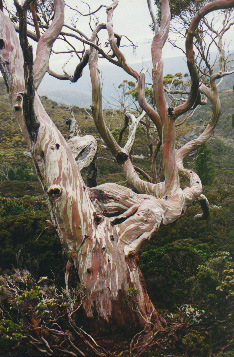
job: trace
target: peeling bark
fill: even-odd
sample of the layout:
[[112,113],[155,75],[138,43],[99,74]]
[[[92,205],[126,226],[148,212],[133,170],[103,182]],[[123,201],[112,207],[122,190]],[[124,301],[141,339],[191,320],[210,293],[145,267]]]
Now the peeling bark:
[[[88,322],[89,328],[95,327],[94,334],[107,333],[112,327],[112,332],[120,330],[124,326],[129,326],[130,336],[145,326],[146,321],[155,321],[157,328],[162,328],[160,319],[146,292],[141,274],[137,265],[135,256],[126,258],[124,251],[125,244],[121,240],[118,232],[119,227],[112,224],[109,218],[99,213],[101,205],[95,200],[91,200],[89,191],[86,187],[82,179],[71,150],[66,142],[45,111],[37,94],[35,94],[34,105],[35,114],[40,125],[36,141],[33,146],[28,136],[28,138],[34,163],[48,201],[52,222],[55,227],[64,249],[69,253],[79,273],[80,280],[86,289],[86,295],[83,302],[83,306]],[[1,21],[5,26],[1,26],[1,36],[6,44],[1,52],[1,63],[3,68],[7,67],[10,76],[5,78],[10,89],[10,96],[14,106],[19,90],[24,90],[23,58],[21,49],[13,27],[9,20],[1,13]],[[138,310],[132,309],[132,301],[127,302],[128,298],[128,292],[135,288],[137,293],[134,303]],[[16,114],[26,135],[24,114],[20,105]],[[6,40],[10,29],[9,47]]]
[[[135,191],[115,184],[108,183],[92,188],[87,188],[79,171],[90,164],[96,154],[97,145],[95,139],[90,136],[80,137],[77,129],[74,124],[67,143],[45,111],[39,97],[35,91],[48,68],[50,53],[54,42],[62,29],[64,13],[62,0],[55,0],[55,15],[51,25],[39,39],[36,58],[34,64],[34,86],[25,74],[24,59],[28,46],[27,41],[21,40],[21,47],[13,25],[0,9],[0,68],[7,86],[14,112],[28,143],[37,173],[47,198],[52,223],[69,258],[73,262],[85,291],[83,306],[88,329],[93,335],[103,339],[111,344],[114,339],[124,341],[143,329],[147,339],[151,339],[153,333],[163,329],[165,325],[152,304],[146,290],[143,278],[138,266],[137,254],[144,241],[148,240],[163,225],[167,225],[177,220],[185,213],[186,209],[196,201],[200,202],[203,214],[195,217],[196,220],[209,218],[209,207],[207,199],[202,193],[202,184],[196,173],[183,167],[183,160],[186,155],[207,140],[213,132],[220,115],[221,108],[215,81],[221,74],[212,75],[209,88],[203,85],[198,88],[192,52],[193,32],[202,17],[217,8],[227,8],[234,7],[234,1],[216,1],[204,7],[200,13],[195,16],[190,27],[187,43],[189,68],[192,75],[192,92],[185,106],[169,110],[163,90],[163,72],[162,49],[168,35],[170,19],[170,12],[168,0],[161,0],[161,9],[162,15],[160,27],[155,24],[155,34],[152,45],[154,92],[158,113],[146,103],[144,94],[145,78],[130,67],[119,48],[114,35],[112,19],[114,10],[118,4],[117,0],[107,9],[107,25],[98,25],[89,43],[93,45],[87,53],[85,65],[88,59],[92,84],[92,110],[95,123],[102,137],[116,159],[122,166],[128,181]],[[127,114],[132,120],[126,145],[122,148],[115,140],[104,122],[102,108],[101,86],[98,71],[98,50],[96,45],[98,31],[107,28],[111,47],[123,69],[138,80],[138,99],[141,106],[156,125],[162,144],[165,178],[165,182],[155,184],[140,179],[129,157],[135,136],[137,126],[145,112],[137,120],[131,113]],[[175,120],[179,112],[183,112],[192,106],[196,98],[198,89],[211,101],[213,112],[211,121],[202,134],[179,149],[175,150]],[[34,93],[28,97],[31,113],[24,109],[25,90],[30,86]],[[181,190],[179,175],[185,176],[189,181],[189,186]],[[149,0],[150,17],[155,21]],[[82,70],[83,62],[77,71]],[[37,125],[35,134],[35,120]]]

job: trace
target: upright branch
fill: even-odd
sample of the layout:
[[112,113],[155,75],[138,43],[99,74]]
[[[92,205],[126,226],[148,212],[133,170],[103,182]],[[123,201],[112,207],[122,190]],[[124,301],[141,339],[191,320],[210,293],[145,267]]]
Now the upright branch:
[[[224,77],[224,76],[233,72],[223,72],[224,64],[224,51],[222,43],[222,39],[225,32],[232,26],[233,22],[230,22],[226,27],[223,22],[223,29],[219,32],[215,31],[209,24],[205,19],[205,23],[209,30],[216,34],[218,41],[217,45],[219,50],[220,55],[219,60],[219,72],[212,74],[213,70],[211,70],[210,83],[210,88],[201,83],[199,88],[199,92],[203,94],[207,98],[208,98],[212,105],[212,116],[211,121],[199,137],[187,143],[181,148],[178,150],[177,154],[178,166],[181,172],[186,171],[183,167],[182,163],[185,156],[189,153],[196,149],[209,139],[213,133],[221,113],[221,105],[220,101],[217,87],[216,80]],[[210,12],[218,9],[233,8],[234,6],[234,1],[216,1],[213,3],[211,3],[203,7],[195,16],[191,23],[190,27],[197,28],[199,23],[204,16]]]
[[129,155],[132,148],[135,138],[136,130],[140,122],[144,117],[146,113],[143,111],[140,116],[136,119],[134,115],[128,112],[127,111],[126,116],[131,119],[131,124],[129,127],[129,136],[127,141],[124,147],[125,150]]
[[35,88],[38,88],[45,74],[49,68],[49,60],[53,44],[60,33],[64,22],[64,4],[63,0],[54,0],[54,17],[52,22],[48,29],[44,33],[40,38],[37,47],[36,56],[33,67],[34,73],[34,84]]
[[[230,21],[230,12],[226,12],[224,16],[224,19],[222,23],[222,27],[219,31],[214,28],[212,21],[211,24],[205,19],[204,20],[205,25],[210,32],[211,33],[210,35],[216,45],[219,52],[219,60],[218,58],[219,66],[219,70],[220,74],[225,72],[226,70],[227,72],[227,67],[225,55],[224,44],[223,40],[224,36],[229,29],[234,25],[234,21]],[[213,71],[211,71],[212,75]],[[213,38],[214,35],[214,40]]]
[[[64,138],[53,123],[45,111],[37,94],[30,98],[38,125],[36,138],[31,136],[31,127],[26,123],[31,120],[29,113],[22,110],[22,103],[21,96],[25,91],[25,79],[23,67],[24,61],[22,50],[13,25],[9,19],[0,11],[0,18],[1,22],[0,35],[4,45],[0,53],[0,61],[4,76],[8,86],[10,95],[15,112],[25,136],[28,141],[38,176],[41,182],[48,200],[52,221],[64,246],[71,244],[71,250],[75,243],[78,248],[93,221],[93,209],[88,194],[72,153]],[[37,54],[38,64],[36,67],[35,76],[40,80],[45,73],[45,67],[48,67],[49,54],[45,54],[47,56],[39,58]],[[59,32],[52,27],[47,30],[46,39],[48,44],[52,44],[55,40],[54,35]],[[56,22],[61,28],[63,21],[63,9],[60,10],[61,20],[58,19],[59,15],[55,16]],[[75,216],[78,224],[72,225],[72,220]],[[22,15],[22,26],[26,26],[23,22],[27,19]],[[62,6],[64,1],[54,0]],[[41,67],[41,73],[39,77],[37,72]],[[27,50],[27,44],[23,44]],[[42,54],[46,52],[42,48]]]
[[178,172],[175,157],[175,141],[176,137],[175,126],[175,122],[173,116],[173,109],[168,107],[164,91],[163,74],[163,69],[162,50],[168,37],[171,15],[170,13],[169,0],[161,0],[161,16],[160,27],[155,29],[155,33],[151,47],[153,67],[153,87],[155,100],[162,125],[163,138],[162,145],[162,151],[164,168],[165,178],[165,195],[170,195],[176,192],[180,185]]
[[200,21],[208,14],[216,10],[234,8],[234,0],[217,0],[206,5],[199,10],[193,18],[189,27],[186,39],[186,51],[187,63],[191,78],[191,87],[189,96],[186,102],[174,109],[174,114],[175,118],[176,118],[191,109],[194,104],[200,104],[199,93],[199,77],[195,62],[193,44],[195,33],[198,28]]
[[40,30],[39,25],[37,19],[37,15],[35,9],[36,0],[33,0],[30,4],[30,8],[32,15],[35,29],[37,38],[38,40],[40,37]]
[[218,78],[218,74],[216,75],[212,75],[210,80],[211,88],[209,88],[203,84],[200,87],[201,92],[209,99],[212,105],[212,117],[210,122],[206,128],[198,138],[192,140],[187,143],[177,151],[177,163],[180,171],[189,173],[189,170],[185,170],[182,163],[185,156],[196,149],[209,139],[213,133],[221,113],[221,105],[215,80]]
[[[27,2],[25,2],[23,6],[19,5],[18,1],[15,0],[15,2],[19,16],[19,24],[20,44],[22,49],[24,60],[24,69],[25,93],[19,93],[17,97],[17,101],[23,103],[23,113],[25,120],[25,122],[31,141],[35,143],[39,126],[39,124],[36,119],[33,106],[35,93],[34,87],[33,68],[33,53],[32,48],[33,47],[29,46],[27,35]],[[15,106],[15,110],[20,109],[20,106],[18,107]]]
[[[114,138],[110,131],[107,127],[103,118],[102,99],[102,92],[100,79],[98,69],[98,52],[95,48],[91,46],[90,51],[89,62],[90,74],[92,85],[92,112],[95,124],[97,128],[103,139],[114,156],[118,162],[122,163],[127,159],[127,155],[118,144]],[[93,33],[91,40],[95,44],[97,41],[97,35],[99,31],[105,27],[105,25],[99,24],[96,29]]]
[[118,59],[119,64],[125,71],[127,73],[132,76],[137,80],[138,86],[138,101],[143,111],[147,113],[156,126],[160,140],[161,140],[162,136],[162,127],[159,115],[149,104],[146,100],[145,95],[145,73],[139,73],[130,66],[127,62],[125,57],[119,47],[118,47],[116,38],[114,33],[113,24],[113,13],[115,9],[118,5],[119,0],[115,0],[111,6],[107,8],[107,30],[108,32],[110,45],[115,55]]
[[151,48],[153,67],[153,82],[154,88],[153,86],[154,91],[155,99],[158,110],[162,124],[164,126],[168,118],[168,110],[166,101],[164,93],[163,76],[163,69],[162,50],[166,41],[168,37],[171,16],[170,12],[169,1],[167,0],[161,0],[161,16],[160,27],[155,29],[155,34],[153,39]]
[[147,0],[147,3],[150,14],[154,28],[155,33],[157,33],[159,29],[158,27],[159,27],[157,20],[152,8],[152,4],[151,0]]

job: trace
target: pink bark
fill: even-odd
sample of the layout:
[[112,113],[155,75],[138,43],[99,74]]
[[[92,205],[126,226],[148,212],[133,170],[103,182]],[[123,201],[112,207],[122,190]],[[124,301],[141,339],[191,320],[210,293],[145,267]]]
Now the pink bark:
[[[162,330],[164,325],[147,294],[142,276],[137,263],[137,254],[143,242],[148,239],[163,225],[170,224],[179,218],[195,200],[207,203],[202,193],[202,184],[197,174],[184,168],[183,161],[185,155],[199,146],[212,134],[220,114],[220,104],[215,83],[216,75],[211,78],[211,89],[201,85],[200,89],[212,103],[213,112],[211,122],[200,136],[176,151],[175,146],[175,119],[178,113],[191,108],[194,98],[192,93],[185,105],[176,109],[168,108],[163,88],[163,72],[162,49],[168,35],[170,19],[170,12],[168,0],[161,0],[161,24],[154,37],[152,47],[154,92],[158,113],[146,103],[144,93],[145,78],[130,67],[115,41],[112,22],[113,10],[118,4],[117,0],[107,9],[108,19],[107,26],[111,47],[125,71],[138,80],[139,101],[157,127],[162,143],[165,177],[165,182],[156,184],[140,180],[128,156],[130,152],[139,120],[132,118],[128,142],[123,149],[118,145],[105,124],[102,111],[101,85],[98,73],[98,55],[97,48],[91,46],[89,62],[92,84],[93,118],[100,133],[113,154],[121,164],[129,182],[140,194],[134,192],[128,188],[113,184],[105,184],[89,190],[84,183],[70,147],[46,113],[36,93],[34,100],[34,113],[38,123],[37,134],[33,139],[30,135],[30,127],[25,124],[32,119],[25,117],[23,104],[25,87],[23,54],[14,27],[8,18],[0,10],[0,37],[2,45],[0,49],[0,67],[9,91],[12,106],[30,148],[37,173],[47,198],[52,221],[64,248],[73,262],[79,274],[80,281],[85,287],[85,296],[83,300],[83,308],[90,331],[95,335],[119,333],[122,339],[126,338],[126,328],[131,336],[143,328],[148,338],[152,336],[153,330]],[[55,16],[52,24],[39,41],[36,59],[34,65],[35,87],[39,85],[47,69],[51,48],[63,25],[63,0],[55,0]],[[214,9],[234,7],[234,1],[221,0],[208,5],[195,17],[190,27],[187,43],[188,57],[192,73],[194,69],[192,50],[193,32],[202,17]],[[185,175],[189,180],[188,188],[180,189],[179,173]],[[99,25],[92,35],[91,43],[95,44],[98,32],[105,25]],[[194,75],[192,87],[197,91],[197,79]]]
[[54,11],[54,18],[48,30],[44,32],[44,34],[40,37],[37,48],[36,57],[34,64],[34,82],[35,88],[39,88],[38,87],[45,74],[48,70],[49,66],[49,60],[53,44],[57,38],[61,31],[63,25],[64,19],[64,4],[63,0],[55,0],[54,3],[55,10]]
[[125,57],[117,45],[116,40],[113,29],[113,13],[114,9],[118,6],[118,0],[114,0],[113,5],[107,9],[107,29],[109,37],[110,46],[117,57],[119,62],[121,66],[128,74],[132,76],[137,80],[138,84],[138,100],[139,104],[143,110],[147,113],[156,126],[160,140],[162,137],[162,127],[159,115],[149,104],[146,100],[145,95],[145,77],[144,73],[139,73],[130,66],[127,62]]

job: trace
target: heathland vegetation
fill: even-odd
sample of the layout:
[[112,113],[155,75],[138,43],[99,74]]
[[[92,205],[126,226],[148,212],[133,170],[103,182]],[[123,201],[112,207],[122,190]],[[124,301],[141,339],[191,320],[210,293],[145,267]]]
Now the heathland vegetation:
[[[157,335],[153,356],[234,356],[234,244],[233,221],[234,193],[233,179],[234,169],[234,148],[232,118],[234,111],[234,91],[226,89],[221,95],[223,113],[215,136],[196,153],[189,157],[188,165],[199,172],[204,185],[204,191],[210,202],[211,214],[209,221],[197,222],[190,218],[199,211],[197,206],[191,207],[186,215],[172,225],[163,227],[142,249],[139,256],[139,263],[144,276],[150,297],[167,323],[167,330]],[[1,354],[11,356],[50,353],[36,350],[34,338],[38,338],[38,348],[40,348],[40,339],[46,338],[57,353],[61,355],[67,350],[72,351],[73,340],[80,338],[81,345],[85,340],[77,326],[82,326],[82,316],[77,299],[72,301],[73,291],[82,298],[86,288],[77,284],[77,279],[72,279],[72,267],[69,276],[70,294],[66,293],[64,276],[72,252],[62,251],[58,238],[51,222],[44,197],[36,176],[24,139],[15,120],[11,118],[11,111],[3,82],[0,80],[0,111],[1,115],[0,130],[1,143],[0,150],[0,278],[0,338]],[[70,117],[72,112],[77,121],[82,135],[91,134],[98,138],[89,110],[76,107],[72,108],[56,103],[43,96],[42,101],[48,113],[62,132],[64,136],[68,137],[66,118]],[[113,182],[127,185],[124,175],[99,138],[97,159],[98,183]],[[132,154],[134,164],[147,172],[149,157],[149,147],[146,126],[139,126]],[[191,137],[206,124],[209,109],[205,107],[199,113],[199,128],[193,126],[196,114],[182,126],[178,127],[181,143]],[[125,116],[121,111],[105,110],[104,115],[113,135],[117,138]],[[130,289],[128,296],[134,305],[134,297],[138,292]]]

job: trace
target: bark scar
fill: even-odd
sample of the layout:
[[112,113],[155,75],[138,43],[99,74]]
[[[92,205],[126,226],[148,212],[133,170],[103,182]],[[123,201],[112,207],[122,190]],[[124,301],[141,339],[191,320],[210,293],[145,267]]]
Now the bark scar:
[[62,187],[58,185],[55,184],[55,185],[50,186],[47,192],[49,196],[51,199],[55,199],[60,197],[62,193]]

